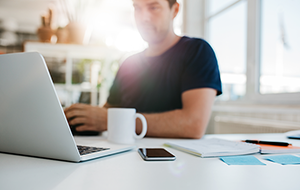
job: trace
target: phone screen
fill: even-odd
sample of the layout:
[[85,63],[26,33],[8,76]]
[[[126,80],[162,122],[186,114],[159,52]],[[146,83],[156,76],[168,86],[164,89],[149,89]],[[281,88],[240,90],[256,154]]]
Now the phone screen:
[[175,160],[175,156],[174,155],[170,153],[166,150],[162,148],[140,148],[139,151],[138,151],[144,160]]

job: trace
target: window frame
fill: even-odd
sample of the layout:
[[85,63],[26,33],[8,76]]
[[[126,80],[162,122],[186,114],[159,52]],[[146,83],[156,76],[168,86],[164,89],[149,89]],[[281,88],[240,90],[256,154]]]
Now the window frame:
[[292,93],[261,94],[259,91],[260,81],[260,56],[261,48],[260,44],[261,40],[261,0],[237,0],[232,3],[224,8],[217,12],[212,15],[208,15],[206,11],[209,5],[209,0],[204,0],[204,5],[202,8],[205,15],[203,26],[203,35],[206,40],[209,36],[209,30],[208,24],[210,19],[243,1],[247,1],[247,27],[247,31],[246,60],[246,79],[247,77],[246,86],[246,92],[244,97],[240,100],[237,100],[233,102],[245,102],[265,104],[300,104],[300,92]]

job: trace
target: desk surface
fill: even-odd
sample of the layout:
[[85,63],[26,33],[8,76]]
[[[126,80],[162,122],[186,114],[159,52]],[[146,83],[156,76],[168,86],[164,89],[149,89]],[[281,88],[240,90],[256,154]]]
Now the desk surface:
[[[262,160],[267,166],[228,166],[217,158],[201,158],[170,148],[165,148],[177,156],[176,161],[167,161],[147,162],[143,161],[136,150],[90,161],[81,163],[73,163],[22,156],[6,154],[0,154],[0,190],[13,189],[18,189],[45,190],[49,189],[60,190],[70,189],[75,190],[103,189],[107,190],[114,189],[146,190],[161,189],[198,189],[211,190],[228,189],[232,190],[275,189],[300,189],[300,165],[282,165]],[[254,138],[267,140],[288,141],[294,145],[300,146],[300,140],[287,140],[283,134],[244,134],[229,135],[207,135],[203,138],[208,138],[215,137],[232,140],[239,140],[249,138]],[[161,147],[166,140],[164,139],[146,138],[137,142],[137,147]],[[78,143],[83,142],[94,145],[102,141],[102,137],[82,138],[75,138]],[[260,154],[254,155],[259,158]]]

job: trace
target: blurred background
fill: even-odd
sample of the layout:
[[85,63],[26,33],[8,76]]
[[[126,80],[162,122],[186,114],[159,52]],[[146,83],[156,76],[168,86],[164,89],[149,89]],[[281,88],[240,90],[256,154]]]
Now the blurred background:
[[[176,34],[202,38],[209,42],[215,51],[219,64],[224,93],[216,99],[207,133],[235,133],[282,132],[300,128],[300,23],[299,0],[177,0],[180,4],[180,11],[174,22],[174,29]],[[105,103],[111,84],[118,69],[123,60],[129,56],[145,49],[147,45],[140,36],[136,28],[133,16],[132,0],[0,0],[0,54],[28,51],[38,51],[44,56],[61,102],[64,107],[78,102],[101,106]]]

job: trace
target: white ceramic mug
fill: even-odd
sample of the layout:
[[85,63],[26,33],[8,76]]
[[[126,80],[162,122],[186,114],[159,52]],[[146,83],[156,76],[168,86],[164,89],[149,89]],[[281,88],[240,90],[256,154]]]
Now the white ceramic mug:
[[[147,131],[147,123],[145,118],[142,114],[136,113],[136,109],[132,108],[109,108],[108,111],[107,125],[108,129],[108,141],[115,143],[122,144],[134,144],[136,139],[140,139],[144,137]],[[142,122],[143,129],[140,135],[136,135],[136,118],[139,118]]]

